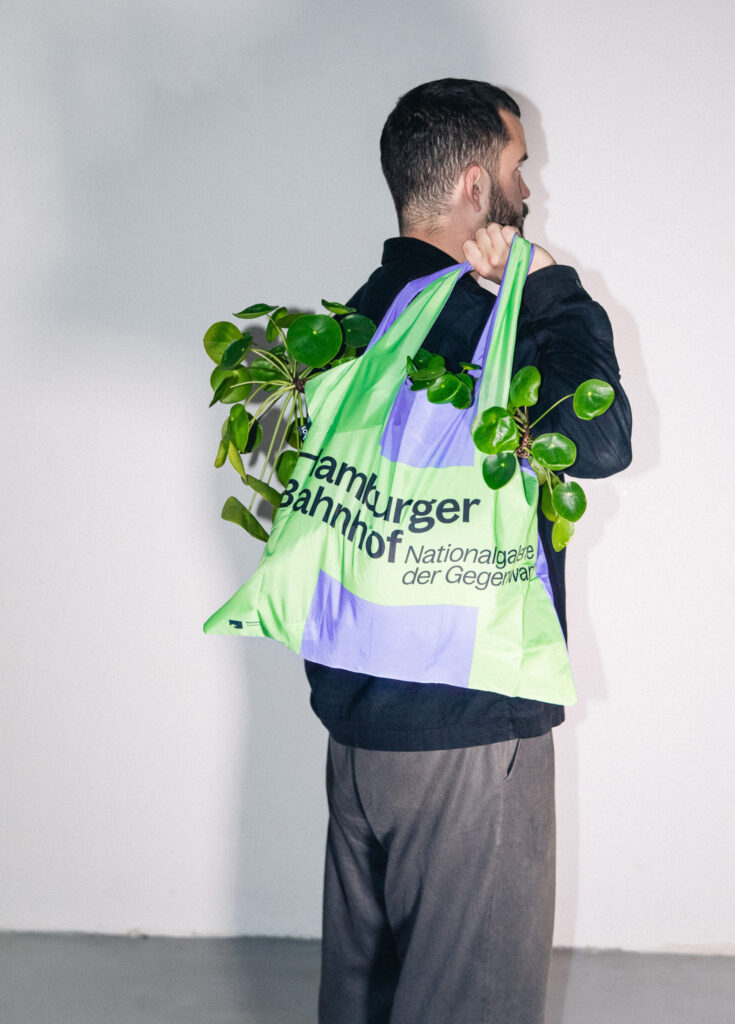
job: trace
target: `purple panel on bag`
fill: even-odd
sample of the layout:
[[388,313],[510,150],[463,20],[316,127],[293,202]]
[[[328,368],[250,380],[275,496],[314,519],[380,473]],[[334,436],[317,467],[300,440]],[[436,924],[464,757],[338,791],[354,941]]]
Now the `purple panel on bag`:
[[[469,409],[459,411],[450,405],[434,405],[428,401],[424,391],[412,391],[408,380],[401,386],[388,418],[380,443],[382,455],[391,461],[419,468],[473,465],[475,450],[471,435],[471,426],[477,413],[479,387],[475,387],[475,401]],[[472,268],[468,261],[411,282],[405,286],[396,298],[383,319],[370,345],[375,343],[395,321],[417,294],[431,282],[461,267],[461,276]],[[479,339],[471,361],[484,367],[495,322],[507,269],[506,265],[495,304]],[[529,268],[533,259],[535,247],[531,246],[529,253]]]
[[[473,466],[475,449],[471,434],[471,426],[477,414],[479,384],[475,388],[475,399],[472,406],[464,410],[458,410],[450,404],[436,405],[429,402],[424,391],[412,391],[410,381],[406,380],[402,385],[389,414],[380,442],[381,452],[390,461],[421,468],[431,467],[440,468],[451,466]],[[472,361],[483,367],[494,326],[498,305],[497,301],[475,349]]]
[[455,264],[426,276],[408,282],[398,294],[386,312],[367,348],[371,349],[393,324],[401,313],[406,309],[411,301],[427,286],[437,280],[460,268],[461,272],[460,277],[472,269],[471,264],[466,260],[464,264]]
[[537,555],[535,570],[536,575],[542,582],[553,607],[555,607],[553,595],[549,575],[548,565],[540,534],[538,534]]
[[379,605],[356,596],[325,572],[321,570],[303,633],[300,653],[305,658],[319,663],[378,676],[424,682],[449,682],[458,686],[468,686],[478,613],[477,608],[440,605],[394,607]]

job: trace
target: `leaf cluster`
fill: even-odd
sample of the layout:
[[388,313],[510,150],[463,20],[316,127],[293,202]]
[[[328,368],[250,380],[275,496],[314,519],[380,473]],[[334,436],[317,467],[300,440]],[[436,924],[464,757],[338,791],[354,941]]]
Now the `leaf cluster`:
[[[482,411],[476,419],[473,431],[474,444],[485,456],[482,467],[483,478],[489,488],[496,490],[508,484],[515,474],[520,460],[526,460],[538,478],[542,513],[553,523],[552,543],[557,552],[565,547],[574,533],[574,525],[586,511],[586,497],[581,486],[573,481],[563,481],[557,474],[572,466],[577,456],[576,444],[562,433],[552,432],[534,437],[531,431],[553,408],[572,397],[574,413],[582,420],[590,420],[603,414],[614,401],[614,389],[606,382],[595,379],[586,380],[572,393],[563,397],[531,423],[528,410],[537,404],[542,375],[535,366],[525,366],[518,370],[511,381],[508,407],[495,406]],[[408,359],[407,368],[412,390],[426,390],[429,401],[439,404],[450,402],[460,409],[472,406],[476,379],[471,373],[480,369],[475,364],[461,364],[463,372],[459,374],[448,372],[442,357],[421,348],[413,359]]]
[[431,353],[424,349],[419,349],[413,357],[407,357],[407,374],[411,382],[411,391],[425,390],[429,402],[436,404],[450,403],[458,409],[470,408],[474,398],[475,378],[471,375],[473,371],[478,371],[482,368],[473,363],[461,363],[462,372],[455,374],[447,369],[444,358],[440,355]]
[[[206,353],[216,365],[209,378],[212,391],[210,407],[218,403],[231,407],[223,423],[214,466],[221,467],[228,461],[252,494],[247,506],[236,497],[228,498],[222,510],[222,517],[241,526],[256,539],[267,541],[268,534],[251,510],[258,496],[271,505],[273,518],[280,504],[282,490],[291,475],[309,423],[303,392],[306,381],[315,374],[356,358],[359,349],[366,347],[374,333],[376,325],[350,307],[324,300],[322,304],[327,313],[312,314],[290,311],[287,307],[256,303],[233,315],[244,321],[266,318],[265,345],[255,345],[252,333],[229,321],[215,322],[202,338]],[[241,456],[261,450],[266,454],[259,476],[247,472]]]

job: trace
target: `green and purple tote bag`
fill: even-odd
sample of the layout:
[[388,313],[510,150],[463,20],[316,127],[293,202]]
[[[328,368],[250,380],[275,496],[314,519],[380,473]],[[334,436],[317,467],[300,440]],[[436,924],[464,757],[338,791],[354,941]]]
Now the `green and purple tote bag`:
[[363,356],[317,375],[305,384],[311,426],[285,491],[260,563],[254,574],[203,626],[207,633],[271,637],[313,662],[377,676],[452,685],[565,704],[576,700],[566,647],[552,600],[545,556],[539,540],[537,522],[538,483],[534,473],[526,466],[498,491],[484,484],[481,468],[484,455],[473,446],[472,425],[479,412],[490,406],[507,406],[519,308],[532,253],[529,242],[515,238],[498,296],[472,360],[482,368],[471,409],[429,403],[424,391],[412,391],[406,376],[407,357],[415,355],[461,275],[472,269],[467,262],[410,283],[399,293]]

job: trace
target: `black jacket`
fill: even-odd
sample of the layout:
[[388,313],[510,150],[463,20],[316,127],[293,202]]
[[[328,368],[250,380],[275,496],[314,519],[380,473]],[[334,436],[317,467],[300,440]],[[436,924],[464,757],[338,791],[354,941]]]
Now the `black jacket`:
[[[564,720],[564,710],[560,706],[485,691],[377,678],[306,662],[306,670],[312,690],[312,707],[337,742],[373,749],[400,750],[446,749],[539,735]],[[514,360],[514,371],[525,365],[537,365],[542,377],[537,410],[541,412],[589,378],[607,380],[616,390],[615,402],[603,416],[585,423],[574,415],[571,401],[564,402],[544,419],[538,431],[560,431],[578,444],[578,458],[568,474],[579,477],[604,477],[624,469],[631,461],[631,417],[629,403],[621,387],[610,324],[605,312],[584,290],[574,269],[557,265],[529,274],[524,289]],[[445,252],[415,238],[390,238],[385,244],[382,264],[348,303],[377,324],[401,288],[411,280],[453,265],[453,261]],[[494,296],[466,274],[459,280],[423,346],[444,356],[450,369],[459,369],[459,363],[471,361],[474,349],[494,303]],[[539,532],[547,558],[555,606],[566,637],[564,551],[556,553],[551,546],[551,524],[539,514]]]

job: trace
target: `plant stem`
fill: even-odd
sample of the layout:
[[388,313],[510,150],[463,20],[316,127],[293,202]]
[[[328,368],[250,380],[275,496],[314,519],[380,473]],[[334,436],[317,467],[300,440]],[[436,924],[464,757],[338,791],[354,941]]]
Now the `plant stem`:
[[288,404],[288,399],[282,405],[271,439],[265,459],[264,465],[260,477],[261,481],[264,479],[265,475],[273,449],[274,444],[285,412]]
[[291,390],[291,386],[287,387],[284,387],[273,393],[261,403],[256,412],[252,414],[255,419],[257,419],[267,411],[286,393]]
[[[274,459],[272,463],[270,472],[266,483],[270,484],[272,478],[276,468],[276,463],[282,452],[292,423],[294,419],[296,400],[294,391],[291,396],[290,412],[286,420],[286,424]],[[284,405],[283,410],[284,412],[288,404],[288,400]],[[277,431],[278,424],[273,436],[275,438]]]
[[551,411],[557,406],[569,398],[573,397],[574,392],[564,396],[556,402],[550,407],[540,416],[532,423],[529,425],[528,429],[530,430],[542,419]]
[[292,379],[287,365],[277,356],[275,356],[270,350],[253,349],[253,354],[255,354],[262,358],[264,358],[283,372],[288,379]]

